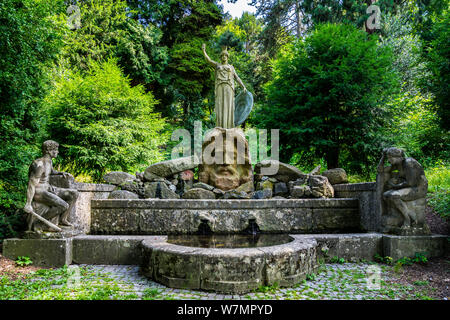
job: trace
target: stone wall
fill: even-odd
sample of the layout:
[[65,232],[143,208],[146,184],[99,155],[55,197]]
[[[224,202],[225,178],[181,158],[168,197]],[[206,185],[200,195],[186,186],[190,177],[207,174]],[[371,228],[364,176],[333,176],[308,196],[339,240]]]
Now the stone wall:
[[69,215],[69,220],[75,227],[78,230],[82,233],[89,233],[91,221],[91,200],[96,199],[107,199],[110,193],[118,187],[108,184],[100,184],[76,182],[72,176],[66,178],[61,175],[50,175],[50,181],[51,185],[61,188],[68,188],[77,190],[79,194],[76,204],[73,210]]
[[241,232],[249,226],[249,221],[254,220],[262,232],[279,233],[322,233],[351,232],[360,230],[360,218],[357,199],[294,199],[236,200],[206,200],[184,199],[143,199],[129,200],[109,199],[107,200],[92,200],[91,208],[91,234],[139,234],[156,235],[174,233],[197,233],[201,222],[207,222],[213,232],[220,233]]
[[77,200],[74,212],[71,213],[68,220],[75,224],[75,227],[79,229],[84,233],[89,233],[91,224],[91,201],[95,199],[107,199],[109,195],[112,191],[116,189],[115,185],[104,184],[82,183],[76,182],[71,185],[71,188],[78,190],[79,194],[78,200]]
[[359,208],[361,219],[361,229],[365,231],[374,232],[380,231],[381,225],[381,214],[376,201],[376,182],[367,182],[365,183],[343,184],[338,184],[333,186],[336,198],[354,198],[359,200]]

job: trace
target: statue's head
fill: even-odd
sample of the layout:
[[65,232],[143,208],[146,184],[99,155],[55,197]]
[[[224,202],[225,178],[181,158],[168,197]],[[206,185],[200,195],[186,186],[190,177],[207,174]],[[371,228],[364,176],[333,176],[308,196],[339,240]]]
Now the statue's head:
[[242,184],[252,179],[252,173],[248,148],[248,144],[243,133],[237,129],[229,129],[215,128],[212,132],[206,135],[203,147],[203,163],[200,167],[199,176],[200,181],[206,183],[225,191],[237,188]]
[[226,47],[223,47],[221,54],[221,60],[223,64],[226,64],[228,61],[229,54]]
[[395,164],[399,164],[404,160],[405,156],[404,151],[401,149],[393,147],[392,147],[385,149],[385,153],[387,157],[389,162],[394,165]]
[[48,154],[52,157],[50,158],[56,158],[58,154],[59,151],[58,150],[59,144],[56,142],[52,140],[48,140],[42,143],[42,151],[44,155]]

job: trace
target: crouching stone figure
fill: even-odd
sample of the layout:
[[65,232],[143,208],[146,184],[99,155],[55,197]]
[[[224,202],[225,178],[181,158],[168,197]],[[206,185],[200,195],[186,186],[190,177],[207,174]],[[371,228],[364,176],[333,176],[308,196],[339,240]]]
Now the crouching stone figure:
[[[429,234],[429,229],[426,223],[425,218],[426,198],[428,183],[422,166],[413,158],[405,158],[404,151],[397,148],[392,147],[384,150],[381,160],[378,166],[377,187],[379,198],[381,205],[383,232],[393,233],[403,235],[410,235]],[[385,167],[385,163],[386,157],[391,165]]]
[[50,184],[50,176],[57,174],[61,175],[65,178],[69,178],[71,175],[65,172],[59,172],[53,169],[52,163],[52,159],[57,157],[59,144],[53,140],[48,140],[43,143],[42,148],[43,156],[33,161],[29,169],[29,179],[27,191],[27,199],[24,210],[28,215],[27,219],[28,225],[28,231],[62,231],[58,226],[72,227],[72,224],[68,221],[68,217],[78,198],[78,191],[74,189],[68,189],[56,187]]

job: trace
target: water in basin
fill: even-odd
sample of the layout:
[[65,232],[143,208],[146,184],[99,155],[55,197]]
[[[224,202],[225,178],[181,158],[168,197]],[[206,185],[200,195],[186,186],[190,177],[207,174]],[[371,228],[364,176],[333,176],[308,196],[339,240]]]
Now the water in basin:
[[168,243],[184,246],[206,248],[248,248],[272,246],[283,244],[293,241],[293,239],[287,234],[258,234],[254,235],[250,234],[229,234],[225,235],[221,234],[212,234],[208,235],[168,235]]

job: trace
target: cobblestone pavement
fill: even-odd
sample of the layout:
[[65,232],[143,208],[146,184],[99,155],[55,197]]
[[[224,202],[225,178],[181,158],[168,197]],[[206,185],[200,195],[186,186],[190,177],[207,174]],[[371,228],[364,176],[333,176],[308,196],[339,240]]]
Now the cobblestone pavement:
[[[399,285],[393,281],[386,266],[373,264],[342,263],[344,264],[326,264],[322,265],[317,275],[312,275],[306,280],[292,288],[280,288],[276,286],[262,287],[250,293],[239,295],[228,295],[211,292],[177,289],[169,288],[149,280],[139,273],[139,266],[99,265],[79,265],[94,275],[89,279],[83,279],[83,282],[89,281],[97,287],[112,286],[119,287],[117,299],[169,299],[184,300],[188,299],[205,300],[211,299],[218,300],[287,299],[350,299],[354,300],[371,299],[420,299],[412,286]],[[368,279],[372,279],[372,283],[368,283]]]

